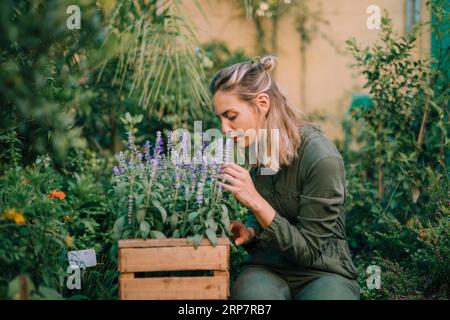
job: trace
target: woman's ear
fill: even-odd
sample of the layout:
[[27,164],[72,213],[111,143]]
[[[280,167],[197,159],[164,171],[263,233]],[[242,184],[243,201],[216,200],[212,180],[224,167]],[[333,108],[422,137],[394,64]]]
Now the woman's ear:
[[256,104],[261,114],[265,116],[268,112],[270,108],[270,97],[265,93],[261,93],[257,95],[256,100]]

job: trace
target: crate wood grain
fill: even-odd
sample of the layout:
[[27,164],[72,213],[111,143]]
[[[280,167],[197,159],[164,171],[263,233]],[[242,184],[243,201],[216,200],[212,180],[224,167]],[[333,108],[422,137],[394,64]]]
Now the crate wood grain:
[[[202,241],[196,250],[191,241],[184,239],[119,240],[119,294],[121,300],[137,300],[146,299],[150,300],[205,299],[227,299],[229,295],[229,238],[218,238],[216,248],[206,239]],[[182,276],[160,277],[136,277],[136,273],[143,272],[188,271],[213,271],[213,276]]]

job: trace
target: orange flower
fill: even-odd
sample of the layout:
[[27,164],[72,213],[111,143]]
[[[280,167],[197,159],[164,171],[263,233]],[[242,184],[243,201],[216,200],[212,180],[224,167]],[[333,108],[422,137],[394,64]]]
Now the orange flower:
[[64,192],[55,190],[53,190],[49,192],[48,197],[50,199],[54,199],[56,198],[60,200],[64,200],[66,196],[66,194]]
[[10,208],[10,209],[5,210],[4,215],[5,219],[12,221],[19,225],[22,225],[26,223],[26,220],[22,212],[18,211],[14,208]]

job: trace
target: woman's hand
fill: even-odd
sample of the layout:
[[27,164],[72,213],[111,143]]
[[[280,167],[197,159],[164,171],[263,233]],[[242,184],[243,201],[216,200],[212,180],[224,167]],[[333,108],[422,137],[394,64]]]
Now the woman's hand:
[[230,191],[241,204],[251,210],[262,227],[265,228],[270,225],[275,215],[275,210],[270,205],[257,191],[255,187],[248,171],[237,164],[231,163],[222,166],[220,170],[219,179],[226,181],[227,183],[219,183],[224,189]]
[[255,235],[254,229],[246,227],[242,222],[235,220],[237,221],[232,221],[230,225],[230,229],[233,235],[232,238],[235,243],[236,246],[240,246],[240,245],[248,243],[252,241]]
[[256,203],[261,197],[254,186],[253,182],[248,171],[235,163],[225,164],[220,169],[219,179],[227,182],[228,184],[219,183],[223,188],[233,193],[237,200],[244,206],[252,210],[256,207]]

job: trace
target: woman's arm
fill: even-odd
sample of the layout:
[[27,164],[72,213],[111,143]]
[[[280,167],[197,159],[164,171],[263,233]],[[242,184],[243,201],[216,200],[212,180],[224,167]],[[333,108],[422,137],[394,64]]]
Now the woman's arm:
[[260,235],[260,239],[264,242],[270,242],[275,244],[277,248],[287,256],[300,265],[305,266],[311,266],[321,254],[334,234],[333,230],[336,224],[345,201],[345,174],[342,157],[336,155],[332,155],[320,159],[314,163],[306,178],[301,198],[297,225],[293,225],[285,218],[277,212],[272,222]]
[[224,167],[222,178],[231,184],[223,184],[225,189],[230,190],[243,205],[251,209],[263,229],[260,238],[263,242],[273,242],[279,250],[301,265],[311,265],[319,256],[332,236],[334,227],[340,214],[340,207],[345,203],[345,176],[342,158],[338,154],[328,155],[319,158],[308,168],[304,183],[298,217],[299,225],[293,225],[285,218],[273,209],[267,201],[261,197],[254,187],[250,177],[246,177],[242,171],[237,169],[235,164]]

